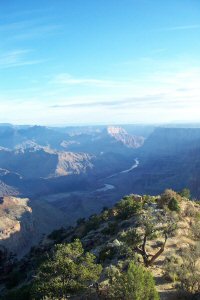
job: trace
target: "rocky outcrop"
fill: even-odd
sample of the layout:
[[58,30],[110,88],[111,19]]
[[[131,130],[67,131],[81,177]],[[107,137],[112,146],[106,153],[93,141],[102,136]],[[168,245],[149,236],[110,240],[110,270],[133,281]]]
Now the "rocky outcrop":
[[190,189],[193,196],[198,199],[200,196],[200,188],[199,184],[200,176],[200,128],[173,128],[161,127],[163,128],[158,128],[146,139],[144,144],[141,148],[137,150],[137,158],[139,159],[140,163],[139,167],[132,172],[125,174],[119,174],[118,177],[112,179],[109,183],[114,185],[118,185],[119,181],[121,186],[126,186],[126,190],[131,193],[131,192],[149,194],[158,194],[163,190],[170,187],[177,191],[179,191],[186,187]]
[[129,148],[138,148],[142,146],[144,142],[144,138],[139,136],[137,136],[129,135],[126,130],[121,127],[117,127],[111,126],[107,128],[107,130],[108,134],[112,137],[117,141],[122,143],[124,145]]
[[141,153],[143,156],[158,155],[156,156],[171,155],[175,155],[180,153],[184,151],[187,151],[199,149],[200,145],[200,128],[174,128],[160,127],[155,129],[153,133],[147,138],[144,145],[141,149]]
[[43,234],[49,233],[54,229],[67,224],[67,221],[62,213],[49,205],[42,203],[31,203],[28,198],[24,198],[8,197],[1,197],[0,208],[0,245],[19,256],[23,256],[31,247],[39,242]]
[[25,179],[38,178],[47,178],[67,175],[72,174],[76,174],[85,173],[88,169],[92,169],[93,165],[91,162],[92,156],[86,153],[67,152],[54,150],[48,147],[44,147],[37,145],[33,143],[26,143],[14,150],[0,149],[0,170],[5,170],[0,172],[0,176],[4,176],[12,173],[12,174],[16,173]]
[[7,195],[11,195],[15,196],[19,194],[18,190],[15,188],[11,186],[6,184],[2,181],[0,179],[0,197],[6,196]]
[[58,162],[57,167],[55,173],[55,175],[59,176],[63,176],[71,174],[75,174],[86,173],[87,170],[91,170],[93,167],[93,165],[91,161],[92,160],[92,156],[86,153],[81,153],[65,152],[61,152],[59,153],[58,154]]

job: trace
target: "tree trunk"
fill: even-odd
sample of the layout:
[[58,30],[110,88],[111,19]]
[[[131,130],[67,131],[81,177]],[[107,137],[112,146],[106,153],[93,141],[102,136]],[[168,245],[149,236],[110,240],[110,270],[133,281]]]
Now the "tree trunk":
[[148,267],[154,263],[155,261],[164,251],[167,240],[167,234],[165,234],[165,240],[163,244],[159,250],[157,251],[155,255],[154,254],[150,260],[149,259],[146,265]]

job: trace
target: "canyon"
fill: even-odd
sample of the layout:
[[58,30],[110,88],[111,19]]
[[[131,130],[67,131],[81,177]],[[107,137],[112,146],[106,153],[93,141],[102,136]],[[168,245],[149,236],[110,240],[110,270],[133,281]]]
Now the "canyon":
[[[192,197],[198,199],[200,192],[199,182],[200,174],[200,128],[188,126],[170,127],[172,126],[158,127],[133,125],[115,126],[99,126],[55,128],[38,126],[24,126],[0,125],[0,196],[4,199],[0,206],[0,210],[4,211],[5,203],[9,203],[10,207],[14,206],[19,215],[13,217],[10,208],[7,215],[1,212],[1,224],[11,224],[5,227],[11,228],[11,234],[6,235],[3,226],[0,240],[9,247],[14,244],[14,237],[22,234],[19,240],[25,251],[27,243],[29,249],[33,244],[25,240],[29,232],[35,232],[36,239],[31,235],[31,240],[38,244],[41,235],[61,226],[74,225],[78,218],[87,217],[101,211],[103,207],[111,207],[120,198],[129,193],[155,195],[161,193],[164,189],[169,188],[179,191],[186,187],[191,190]],[[29,225],[34,223],[36,227],[27,227],[27,217]],[[18,245],[14,251],[18,254]],[[48,230],[43,224],[47,224]]]

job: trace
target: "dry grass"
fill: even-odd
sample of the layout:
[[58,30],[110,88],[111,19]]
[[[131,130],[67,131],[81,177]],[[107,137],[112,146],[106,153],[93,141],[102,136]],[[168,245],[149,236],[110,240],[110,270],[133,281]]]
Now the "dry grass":
[[[191,202],[183,201],[181,204],[181,217],[177,227],[176,234],[168,239],[165,250],[159,258],[151,268],[151,270],[155,279],[156,283],[157,290],[159,291],[161,300],[177,300],[181,298],[179,291],[175,288],[174,283],[167,280],[164,275],[164,265],[165,259],[170,257],[173,255],[177,254],[179,250],[190,245],[194,245],[195,241],[191,237],[190,228],[193,221],[196,216],[200,211],[200,206],[196,205]],[[154,248],[155,241],[151,241],[150,245],[153,252]],[[186,214],[186,210],[188,213],[188,208],[190,208],[189,213]]]

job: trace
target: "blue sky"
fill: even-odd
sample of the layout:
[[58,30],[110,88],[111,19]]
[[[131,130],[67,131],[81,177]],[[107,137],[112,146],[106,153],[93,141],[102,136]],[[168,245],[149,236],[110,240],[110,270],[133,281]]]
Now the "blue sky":
[[50,125],[118,123],[137,123],[196,122],[200,120],[200,0],[170,0],[166,1],[154,0],[38,0],[31,1],[17,0],[1,0],[0,5],[0,122],[9,122],[17,124],[45,124]]

